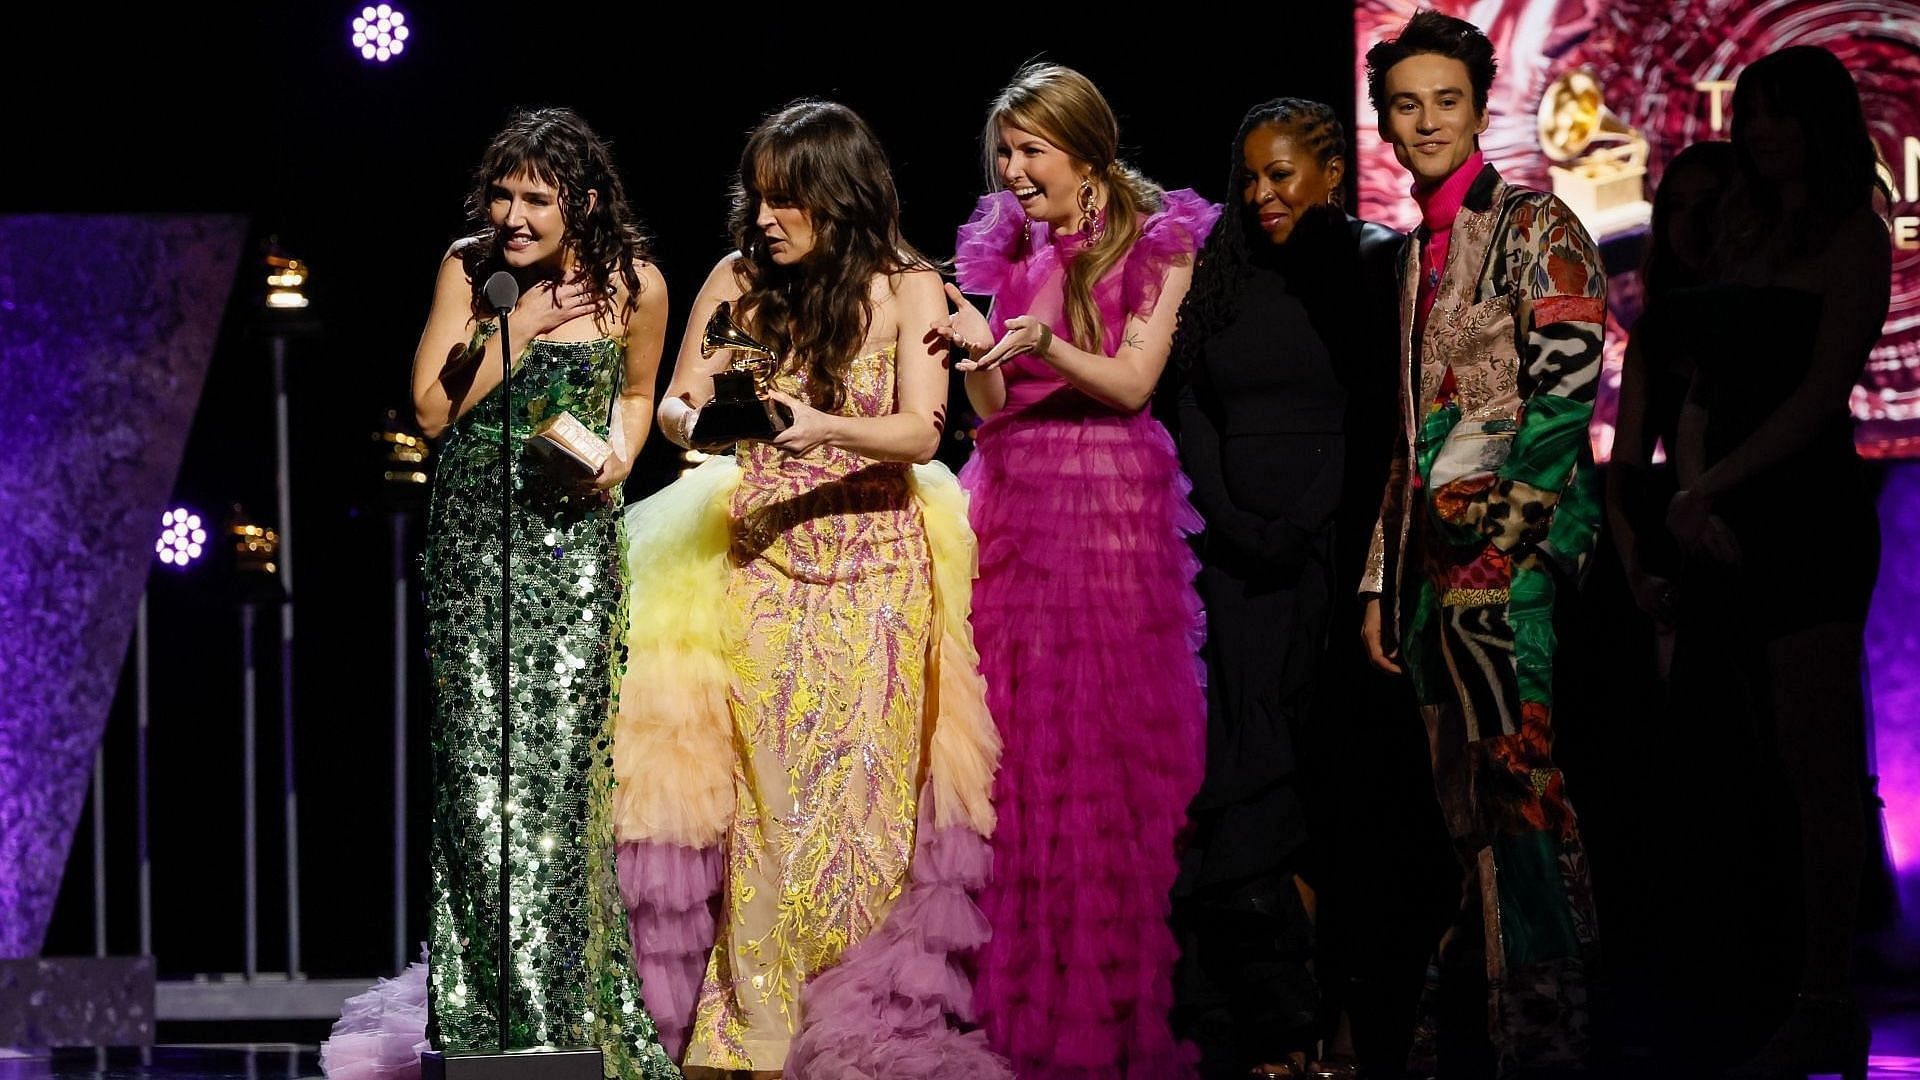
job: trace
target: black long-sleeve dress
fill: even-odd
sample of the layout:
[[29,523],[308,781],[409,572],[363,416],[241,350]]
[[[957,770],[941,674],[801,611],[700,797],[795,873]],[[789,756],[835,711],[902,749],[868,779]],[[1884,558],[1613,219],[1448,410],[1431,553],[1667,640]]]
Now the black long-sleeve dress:
[[[1358,646],[1359,610],[1355,597],[1395,435],[1399,312],[1394,265],[1401,234],[1342,215],[1307,218],[1285,247],[1263,252],[1239,291],[1233,320],[1206,340],[1182,382],[1179,409],[1182,461],[1206,524],[1200,584],[1206,606],[1209,727],[1206,782],[1190,808],[1193,826],[1174,900],[1185,948],[1177,995],[1184,1028],[1202,1045],[1205,1075],[1244,1075],[1247,1064],[1282,1060],[1288,1050],[1311,1048],[1321,1001],[1316,981],[1399,967],[1403,1016],[1410,1016],[1425,929],[1385,912],[1376,883],[1409,874],[1405,851],[1431,841],[1411,870],[1443,866],[1446,851],[1428,781],[1424,737],[1403,686],[1370,671]],[[1322,895],[1318,934],[1293,879],[1297,875]],[[1380,1023],[1363,1032],[1356,1013],[1356,1039],[1378,1038]],[[1385,904],[1404,903],[1420,890],[1403,890]]]

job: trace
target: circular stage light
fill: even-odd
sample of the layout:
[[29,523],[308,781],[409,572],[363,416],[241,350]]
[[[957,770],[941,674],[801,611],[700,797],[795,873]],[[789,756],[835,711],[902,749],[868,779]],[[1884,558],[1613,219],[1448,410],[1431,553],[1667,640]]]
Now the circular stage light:
[[388,4],[362,7],[350,23],[350,44],[365,60],[384,63],[398,56],[404,51],[411,32],[404,13]]
[[208,535],[201,517],[183,506],[164,512],[162,519],[163,530],[155,545],[156,554],[163,564],[179,569],[184,569],[203,556]]

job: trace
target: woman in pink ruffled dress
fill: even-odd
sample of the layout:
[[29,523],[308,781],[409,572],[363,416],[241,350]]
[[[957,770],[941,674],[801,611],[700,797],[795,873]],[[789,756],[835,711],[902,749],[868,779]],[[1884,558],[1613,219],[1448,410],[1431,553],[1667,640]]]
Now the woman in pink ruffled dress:
[[[1063,66],[1035,65],[1022,70],[991,107],[985,133],[992,192],[958,234],[958,313],[933,329],[968,351],[966,390],[981,417],[976,453],[961,475],[981,551],[974,620],[989,704],[1005,743],[995,798],[994,877],[980,899],[993,933],[981,954],[976,996],[989,1040],[1024,1080],[1115,1078],[1165,1080],[1191,1074],[1194,1054],[1174,1040],[1168,1021],[1176,946],[1165,920],[1176,870],[1175,837],[1201,776],[1205,713],[1198,649],[1203,618],[1192,582],[1198,566],[1183,537],[1200,527],[1169,435],[1145,410],[1165,363],[1195,253],[1220,211],[1190,191],[1164,192],[1118,159],[1118,123],[1092,82]],[[993,296],[991,317],[982,319],[960,292]]]

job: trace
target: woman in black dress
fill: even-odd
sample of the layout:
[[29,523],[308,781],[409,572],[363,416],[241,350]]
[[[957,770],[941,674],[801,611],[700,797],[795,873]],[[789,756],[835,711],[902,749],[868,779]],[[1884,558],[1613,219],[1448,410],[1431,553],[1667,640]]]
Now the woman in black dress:
[[1679,421],[1676,467],[1680,488],[1669,508],[1667,523],[1689,562],[1688,591],[1703,572],[1717,567],[1739,628],[1761,653],[1780,758],[1799,813],[1805,929],[1800,988],[1786,1022],[1737,1076],[1754,1080],[1830,1072],[1864,1078],[1869,1031],[1850,989],[1852,942],[1866,853],[1862,657],[1864,626],[1879,563],[1879,534],[1872,484],[1853,446],[1849,397],[1882,330],[1891,295],[1891,243],[1886,223],[1876,214],[1877,160],[1851,74],[1825,49],[1802,46],[1783,49],[1746,67],[1735,90],[1733,140],[1740,175],[1724,216],[1711,287],[1699,290],[1688,320],[1694,362],[1690,390]]
[[[1320,984],[1329,981],[1324,919],[1315,933],[1319,896],[1357,877],[1339,872],[1325,842],[1335,817],[1344,830],[1426,809],[1436,830],[1422,738],[1409,703],[1394,707],[1393,684],[1369,673],[1347,644],[1359,628],[1352,587],[1359,580],[1394,435],[1398,312],[1394,264],[1403,237],[1392,229],[1350,217],[1339,206],[1347,152],[1342,128],[1329,106],[1282,98],[1249,111],[1234,142],[1228,210],[1206,245],[1182,311],[1173,357],[1184,378],[1178,407],[1182,461],[1206,524],[1200,585],[1208,613],[1209,740],[1206,782],[1189,810],[1194,826],[1175,893],[1175,919],[1184,943],[1175,1014],[1203,1051],[1205,1076],[1287,1075],[1303,1066],[1323,1032]],[[1376,739],[1365,772],[1381,780],[1359,819],[1346,813],[1359,801],[1345,797],[1357,730]],[[1420,929],[1414,930],[1410,974],[1417,984]],[[1343,955],[1350,973],[1367,965]]]

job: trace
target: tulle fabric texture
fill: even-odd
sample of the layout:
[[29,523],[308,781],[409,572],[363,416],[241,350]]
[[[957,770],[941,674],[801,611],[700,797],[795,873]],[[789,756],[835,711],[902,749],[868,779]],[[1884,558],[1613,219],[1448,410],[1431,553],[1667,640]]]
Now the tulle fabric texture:
[[[783,1071],[792,1080],[1011,1080],[1011,1074],[980,1033],[963,1030],[973,1013],[966,954],[985,940],[986,922],[970,897],[988,874],[994,814],[989,795],[1000,751],[968,621],[977,558],[963,491],[944,466],[915,467],[912,488],[922,508],[933,563],[935,627],[927,671],[927,768],[906,888],[878,926],[802,989],[801,1022]],[[629,658],[616,741],[618,868],[646,1004],[671,1055],[683,1054],[715,929],[713,908],[724,878],[721,846],[732,809],[731,723],[726,704],[725,644],[718,621],[726,589],[729,496],[739,472],[730,459],[714,459],[628,512],[630,590]]]
[[[976,997],[992,1046],[1025,1078],[1164,1080],[1191,1075],[1196,1057],[1168,1028],[1176,945],[1166,922],[1177,835],[1201,776],[1205,715],[1199,648],[1204,621],[1192,582],[1199,566],[1184,538],[1200,528],[1170,437],[1147,413],[1114,411],[1070,387],[1051,368],[1024,356],[1007,365],[1008,405],[980,427],[977,450],[961,475],[982,553],[974,619],[990,707],[1005,742],[995,789],[994,874],[980,898],[993,932],[980,954]],[[1062,280],[1079,240],[1051,236],[1040,222],[1026,226],[1011,194],[986,197],[960,235],[956,260],[963,291],[994,294],[995,335],[1010,316],[1033,313],[1067,337]],[[1191,192],[1170,192],[1128,257],[1095,287],[1110,355],[1129,313],[1152,310],[1172,261],[1196,251],[1219,212]]]
[[347,1000],[327,1040],[320,1045],[320,1063],[324,1074],[334,1080],[412,1080],[420,1075],[420,1055],[430,1048],[427,1038],[427,961],[423,947],[421,960],[410,964],[398,977],[379,979],[372,988]]

